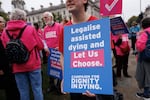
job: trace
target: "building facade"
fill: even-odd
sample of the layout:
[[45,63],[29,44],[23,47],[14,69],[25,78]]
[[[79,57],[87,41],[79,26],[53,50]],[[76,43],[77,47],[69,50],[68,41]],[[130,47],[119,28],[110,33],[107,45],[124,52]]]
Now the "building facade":
[[13,6],[13,8],[18,8],[24,10],[25,10],[25,4],[24,0],[12,0],[11,3]]
[[[32,24],[36,22],[37,22],[41,25],[43,23],[42,20],[42,14],[46,11],[48,11],[54,14],[56,18],[57,17],[61,17],[59,18],[62,19],[64,18],[68,20],[70,19],[70,15],[65,6],[65,4],[63,0],[60,0],[60,4],[58,5],[53,5],[52,3],[48,3],[50,4],[49,7],[46,8],[42,5],[40,5],[40,9],[34,9],[32,6],[31,11],[27,11],[25,8],[25,4],[24,0],[12,0],[11,4],[13,5],[13,8],[19,8],[25,10],[27,13],[27,22]],[[87,12],[88,13],[97,17],[100,18],[100,14],[99,11],[100,13],[99,4],[99,0],[89,0],[89,4]],[[59,22],[61,20],[55,20]]]

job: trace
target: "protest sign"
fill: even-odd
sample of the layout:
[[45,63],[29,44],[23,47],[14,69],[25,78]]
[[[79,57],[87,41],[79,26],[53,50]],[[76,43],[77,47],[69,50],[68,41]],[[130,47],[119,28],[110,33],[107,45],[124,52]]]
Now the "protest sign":
[[48,58],[48,75],[52,76],[56,78],[62,79],[62,71],[60,63],[60,52],[58,50],[51,48],[49,48],[50,52],[50,54]]
[[84,23],[69,26],[65,26],[64,31],[64,91],[67,92],[79,93],[83,93],[87,90],[88,90],[93,93],[100,94],[113,94],[112,72],[112,66],[110,42],[110,21],[108,18],[104,18],[104,19],[92,21]]
[[122,18],[123,17],[118,16],[120,17],[111,18],[110,21],[111,31],[114,35],[118,34],[122,33],[120,34],[125,34],[129,33],[128,29],[125,24]]

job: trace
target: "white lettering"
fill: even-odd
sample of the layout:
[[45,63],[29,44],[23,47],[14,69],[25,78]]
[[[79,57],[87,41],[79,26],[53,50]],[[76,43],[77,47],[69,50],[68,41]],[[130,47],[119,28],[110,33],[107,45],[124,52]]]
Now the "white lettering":
[[101,32],[96,33],[98,34],[91,33],[87,34],[83,34],[79,36],[71,37],[71,42],[76,42],[88,40],[92,40],[101,38]]
[[85,62],[84,60],[84,62],[78,61],[73,61],[73,66],[74,68],[78,68],[91,67],[98,67],[103,65],[99,62],[101,61],[89,61]]
[[99,30],[100,28],[100,24],[94,24],[96,25],[90,24],[84,27],[74,28],[76,29],[72,28],[71,29],[71,34],[80,33],[81,34],[85,32],[96,30]]
[[71,44],[70,46],[69,44],[68,50],[72,51],[81,50],[87,50],[88,46],[87,44],[82,44],[76,43],[75,45]]

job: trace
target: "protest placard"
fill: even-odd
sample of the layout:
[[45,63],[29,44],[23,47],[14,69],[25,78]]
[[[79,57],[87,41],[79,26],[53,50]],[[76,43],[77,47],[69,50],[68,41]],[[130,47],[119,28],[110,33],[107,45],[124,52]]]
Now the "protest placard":
[[93,93],[100,94],[113,94],[112,70],[111,50],[110,45],[110,21],[108,18],[104,18],[104,19],[92,21],[84,23],[64,27],[64,91],[66,92],[83,93],[87,90],[88,90]]
[[117,17],[115,17],[110,19],[111,32],[115,35],[118,34],[128,34],[129,33],[128,29],[121,16]]
[[122,0],[100,0],[100,14],[103,16],[108,16],[117,14],[121,14],[122,12]]
[[50,52],[50,55],[48,57],[48,75],[52,76],[56,78],[62,79],[62,69],[60,63],[60,52],[58,50],[51,48],[49,48]]

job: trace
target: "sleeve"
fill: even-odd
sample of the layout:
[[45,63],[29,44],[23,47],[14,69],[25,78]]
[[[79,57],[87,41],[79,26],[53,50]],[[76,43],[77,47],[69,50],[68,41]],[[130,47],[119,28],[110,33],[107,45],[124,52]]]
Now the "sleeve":
[[120,46],[122,43],[122,39],[120,38],[116,41],[115,45],[118,46]]
[[143,51],[145,48],[146,47],[147,35],[146,33],[141,33],[141,34],[137,40],[136,43],[136,47],[139,52]]
[[29,26],[25,29],[24,33],[25,32],[22,37],[21,39],[22,41],[29,51],[32,51],[35,47],[39,50],[42,50],[44,47],[42,40],[38,34],[34,27],[30,26]]
[[37,34],[35,29],[33,29],[33,35],[35,39],[37,44],[36,47],[40,50],[42,50],[44,47],[43,41],[42,41],[41,37]]
[[44,45],[44,49],[47,48],[48,48],[48,47],[45,40],[42,40],[42,41]]
[[40,29],[38,29],[38,34],[42,40],[44,39],[43,36],[43,31]]
[[120,43],[119,47],[125,50],[122,51],[129,52],[130,50],[129,42],[128,35],[129,34],[124,34],[122,35],[121,44]]

